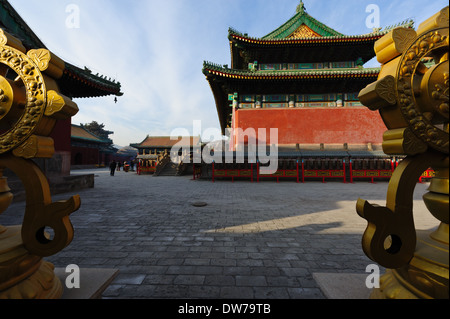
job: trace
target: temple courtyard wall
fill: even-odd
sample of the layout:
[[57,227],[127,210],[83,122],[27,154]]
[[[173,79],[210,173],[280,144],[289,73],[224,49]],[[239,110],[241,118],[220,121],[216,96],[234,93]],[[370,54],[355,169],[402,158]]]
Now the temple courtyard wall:
[[[64,270],[68,265],[75,264],[82,268],[116,269],[120,272],[103,294],[103,298],[142,299],[162,298],[291,299],[327,298],[316,279],[318,274],[349,274],[368,275],[365,268],[373,262],[362,252],[361,239],[367,222],[358,216],[355,209],[356,201],[359,197],[384,206],[388,182],[358,181],[352,184],[339,181],[298,183],[288,180],[279,182],[222,181],[213,183],[209,180],[193,180],[191,176],[174,177],[138,175],[134,172],[118,172],[112,177],[106,169],[71,172],[75,174],[95,174],[95,187],[72,193],[81,195],[81,208],[70,216],[76,233],[73,242],[60,253],[45,259]],[[416,229],[429,229],[437,226],[437,222],[427,211],[421,197],[429,185],[417,183],[414,199]],[[15,202],[0,217],[0,224],[15,225],[22,222],[25,202]],[[53,201],[70,198],[71,193],[53,195]],[[365,287],[360,287],[360,298],[366,298],[371,291]],[[81,276],[81,285],[85,284]]]

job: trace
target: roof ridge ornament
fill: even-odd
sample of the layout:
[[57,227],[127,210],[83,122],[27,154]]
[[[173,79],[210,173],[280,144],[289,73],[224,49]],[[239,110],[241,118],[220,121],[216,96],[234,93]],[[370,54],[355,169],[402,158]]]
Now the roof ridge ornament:
[[305,5],[304,4],[302,0],[301,0],[299,5],[298,5],[296,9],[297,13],[305,13],[306,11]]

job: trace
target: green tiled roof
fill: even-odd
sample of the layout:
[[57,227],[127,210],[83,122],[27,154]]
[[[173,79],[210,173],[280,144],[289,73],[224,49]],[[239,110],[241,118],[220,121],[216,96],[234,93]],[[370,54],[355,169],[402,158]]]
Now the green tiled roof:
[[300,4],[297,8],[297,12],[294,16],[281,26],[267,35],[261,38],[264,39],[283,39],[287,38],[296,30],[303,24],[307,26],[315,32],[324,37],[333,36],[344,36],[344,35],[329,27],[310,16],[306,11],[302,0]]
[[[272,42],[276,42],[288,40],[293,41],[298,40],[298,38],[288,38],[293,33],[303,24],[305,25],[318,34],[326,41],[332,40],[349,39],[362,39],[367,38],[380,37],[386,34],[393,29],[397,27],[414,28],[414,20],[407,20],[395,25],[389,26],[383,29],[379,28],[368,34],[356,35],[345,35],[331,28],[309,15],[306,11],[302,1],[297,8],[297,13],[285,23],[275,30],[264,36],[259,38],[257,37],[251,37],[232,28],[229,28],[229,37],[238,36],[250,40],[256,40],[263,41],[264,44],[269,44]],[[318,40],[321,38],[313,37],[306,37],[301,40]]]
[[73,139],[92,142],[100,144],[110,144],[113,142],[109,139],[103,139],[95,135],[87,130],[83,127],[78,125],[72,124],[71,127],[71,138]]

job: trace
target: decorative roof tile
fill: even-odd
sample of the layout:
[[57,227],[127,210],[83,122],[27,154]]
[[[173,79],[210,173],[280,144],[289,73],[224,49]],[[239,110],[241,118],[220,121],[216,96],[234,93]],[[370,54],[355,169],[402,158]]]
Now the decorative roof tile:
[[349,68],[327,69],[318,69],[310,70],[312,69],[294,70],[282,70],[272,71],[263,70],[255,71],[236,69],[229,69],[216,64],[204,61],[203,72],[206,75],[213,75],[230,78],[241,79],[254,79],[263,80],[289,79],[310,78],[344,77],[367,76],[378,76],[381,68]]
[[[177,144],[179,146],[195,146],[199,145],[200,141],[200,137],[178,137],[173,139],[169,136],[147,136],[141,143],[135,144],[131,144],[129,145],[135,148],[170,148]],[[188,144],[185,144],[187,138],[188,140]]]
[[74,139],[88,141],[97,143],[102,144],[110,144],[112,140],[104,140],[88,131],[84,128],[81,126],[76,125],[72,124],[71,127],[71,138]]

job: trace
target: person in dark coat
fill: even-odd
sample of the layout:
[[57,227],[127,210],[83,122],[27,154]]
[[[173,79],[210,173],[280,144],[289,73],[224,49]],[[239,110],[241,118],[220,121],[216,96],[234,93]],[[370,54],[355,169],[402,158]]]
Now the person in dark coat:
[[114,176],[115,171],[117,166],[117,163],[113,160],[110,164],[110,175],[113,176]]

